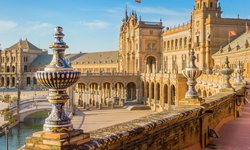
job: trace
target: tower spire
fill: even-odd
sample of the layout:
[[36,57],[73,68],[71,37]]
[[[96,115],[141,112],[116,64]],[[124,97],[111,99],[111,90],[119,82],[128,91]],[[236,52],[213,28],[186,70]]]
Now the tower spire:
[[128,18],[128,15],[127,6],[126,4],[125,15],[125,19],[127,22]]

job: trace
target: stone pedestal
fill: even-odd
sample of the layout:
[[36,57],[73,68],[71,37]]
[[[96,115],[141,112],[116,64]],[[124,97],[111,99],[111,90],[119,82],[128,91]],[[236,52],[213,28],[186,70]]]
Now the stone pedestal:
[[73,131],[66,133],[51,133],[42,131],[33,133],[32,137],[27,137],[26,139],[26,143],[24,147],[20,148],[20,150],[33,150],[37,149],[42,150],[55,150],[53,149],[60,150],[70,150],[75,149],[80,145],[81,145],[90,141],[90,137],[89,133],[83,133],[83,130],[73,130]]

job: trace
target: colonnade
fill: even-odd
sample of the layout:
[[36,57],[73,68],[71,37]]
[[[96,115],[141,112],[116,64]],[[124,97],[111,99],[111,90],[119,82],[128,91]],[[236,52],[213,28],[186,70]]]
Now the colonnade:
[[98,108],[107,107],[114,107],[115,105],[124,106],[122,105],[128,101],[130,101],[137,100],[138,96],[138,89],[136,89],[136,84],[132,82],[128,83],[126,86],[122,83],[121,82],[113,83],[106,82],[104,83],[91,83],[87,84],[83,83],[78,83],[75,90],[76,98],[75,102],[78,106],[87,107],[94,107]]
[[176,89],[175,85],[162,84],[158,82],[148,82],[144,81],[146,82],[142,82],[142,96],[144,100],[144,103],[152,107],[153,107],[156,111],[157,107],[161,107],[163,109],[170,109],[171,107],[172,106],[176,104]]

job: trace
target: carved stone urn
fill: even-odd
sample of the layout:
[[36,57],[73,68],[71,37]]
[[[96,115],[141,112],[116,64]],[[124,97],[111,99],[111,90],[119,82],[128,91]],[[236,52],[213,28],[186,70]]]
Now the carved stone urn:
[[226,56],[224,64],[224,66],[220,71],[220,72],[224,77],[224,82],[222,88],[227,89],[231,89],[232,87],[231,83],[230,82],[230,77],[231,75],[234,71],[234,69],[232,69],[229,67],[229,63],[228,56]]
[[40,71],[36,72],[36,77],[38,82],[42,84],[49,89],[48,101],[52,104],[52,110],[50,114],[46,119],[43,128],[44,131],[49,132],[60,133],[74,130],[70,119],[65,112],[64,107],[65,103],[70,99],[66,92],[66,89],[76,83],[80,77],[80,72],[74,71],[72,67],[68,64],[64,56],[65,51],[68,47],[63,40],[64,36],[62,27],[56,27],[54,36],[55,40],[53,44],[49,46],[53,51],[53,57],[51,63],[46,67],[44,71]]
[[187,99],[198,99],[199,96],[198,95],[197,91],[195,90],[195,86],[197,83],[196,79],[201,76],[202,72],[197,66],[196,68],[195,61],[196,58],[194,54],[195,53],[193,49],[190,50],[190,55],[189,66],[182,71],[183,76],[187,78],[188,91],[186,92],[185,97]]

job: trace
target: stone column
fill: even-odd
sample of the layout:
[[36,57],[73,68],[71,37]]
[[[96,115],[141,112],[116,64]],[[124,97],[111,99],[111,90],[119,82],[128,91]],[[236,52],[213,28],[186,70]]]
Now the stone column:
[[114,103],[115,105],[114,100],[114,87],[112,82],[110,85],[111,98],[111,102],[110,102],[112,110],[114,107]]
[[154,105],[155,103],[154,107],[154,111],[156,111],[157,107],[157,98],[159,90],[158,92],[157,89],[157,83],[155,83],[154,86]]
[[151,87],[152,83],[150,81],[149,86],[149,105],[151,108],[152,98],[152,91]]
[[127,100],[127,88],[124,88],[124,101],[126,104]]
[[136,99],[139,104],[140,101],[139,94],[139,90],[140,89],[136,88]]
[[144,103],[146,106],[148,102],[147,101],[147,97],[148,99],[147,95],[148,91],[147,84],[147,82],[145,82],[146,84],[144,84]]
[[171,92],[171,85],[168,85],[168,111],[171,111],[171,104],[172,106],[171,101],[172,97]]
[[156,61],[155,66],[155,72],[153,73],[158,73],[158,61]]

